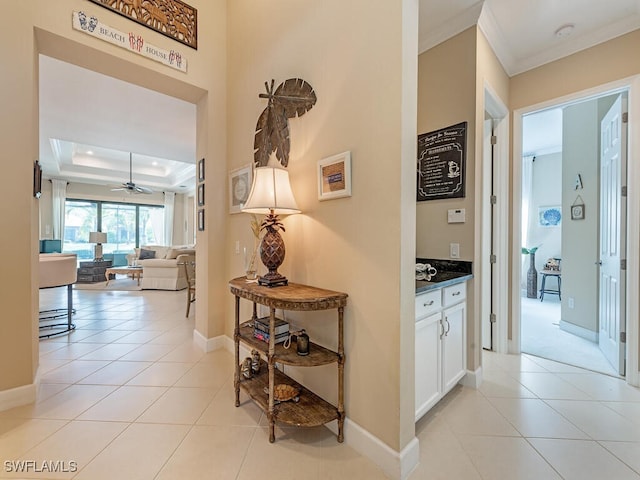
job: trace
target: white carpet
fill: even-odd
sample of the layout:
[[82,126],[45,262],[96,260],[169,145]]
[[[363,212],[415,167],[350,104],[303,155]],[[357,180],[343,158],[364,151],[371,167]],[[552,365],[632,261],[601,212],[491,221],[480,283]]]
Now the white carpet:
[[556,296],[545,296],[544,303],[537,299],[521,298],[522,305],[521,318],[521,348],[522,352],[614,376],[618,375],[599,349],[598,344],[560,329],[559,324],[561,316],[560,303]]
[[114,291],[138,291],[143,289],[139,286],[137,280],[129,278],[117,278],[117,279],[109,281],[109,286],[106,285],[106,281],[95,283],[78,283],[74,284],[74,289],[81,290],[91,290]]

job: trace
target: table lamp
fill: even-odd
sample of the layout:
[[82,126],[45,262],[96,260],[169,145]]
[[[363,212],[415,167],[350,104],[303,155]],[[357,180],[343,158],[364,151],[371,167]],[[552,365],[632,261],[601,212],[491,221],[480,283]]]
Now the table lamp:
[[103,232],[90,232],[89,239],[89,243],[95,243],[94,254],[94,261],[103,261],[102,244],[107,242],[107,234]]
[[277,270],[285,258],[285,244],[278,230],[285,230],[277,215],[284,215],[300,213],[290,186],[288,171],[282,168],[265,166],[255,168],[253,184],[246,203],[242,210],[244,212],[267,215],[260,228],[266,230],[260,245],[260,256],[262,263],[268,268],[268,274],[258,277],[258,284],[270,287],[289,284],[287,278],[281,275]]

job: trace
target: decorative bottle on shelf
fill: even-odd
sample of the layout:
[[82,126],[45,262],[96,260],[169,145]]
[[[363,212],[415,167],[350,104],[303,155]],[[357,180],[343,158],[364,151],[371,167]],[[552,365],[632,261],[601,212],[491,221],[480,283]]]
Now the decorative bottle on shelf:
[[530,257],[530,265],[527,274],[527,298],[537,298],[537,277],[538,273],[535,267],[535,251],[529,253]]
[[309,337],[306,333],[303,328],[297,336],[297,355],[305,356],[309,354]]

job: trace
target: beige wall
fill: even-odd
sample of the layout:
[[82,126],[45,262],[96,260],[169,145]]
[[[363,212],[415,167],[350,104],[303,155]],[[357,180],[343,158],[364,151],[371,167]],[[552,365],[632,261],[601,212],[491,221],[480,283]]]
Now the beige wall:
[[[421,54],[418,61],[419,68],[418,87],[418,134],[425,133],[465,121],[468,122],[467,127],[466,179],[465,198],[448,199],[418,202],[416,209],[416,257],[449,259],[449,243],[460,243],[460,259],[472,262],[474,254],[474,206],[475,158],[476,86],[476,27],[471,27],[460,34]],[[447,209],[466,208],[466,222],[462,224],[447,224]]]
[[[0,137],[3,147],[3,173],[9,178],[4,193],[11,201],[3,202],[0,213],[4,225],[12,225],[0,235],[0,245],[4,251],[12,252],[2,266],[13,274],[0,279],[0,298],[5,308],[0,325],[0,391],[32,384],[38,361],[37,317],[38,305],[37,272],[37,241],[39,234],[39,202],[32,197],[32,162],[38,158],[38,81],[37,77],[38,53],[51,56],[198,104],[198,157],[206,157],[208,148],[217,155],[211,157],[209,183],[212,201],[207,210],[208,225],[222,222],[223,202],[214,202],[213,191],[224,191],[226,166],[226,105],[224,93],[226,86],[226,2],[222,0],[191,0],[199,15],[199,51],[183,47],[188,63],[188,74],[175,71],[153,61],[136,55],[71,29],[71,11],[83,10],[98,17],[101,21],[122,31],[133,29],[140,32],[148,42],[167,49],[175,48],[175,42],[142,26],[135,26],[123,17],[81,0],[61,0],[54,2],[37,0],[29,2],[17,2],[5,6],[4,13],[10,19],[0,35],[2,55],[7,66],[0,74],[3,87],[0,91],[0,99],[5,113],[1,120]],[[209,279],[204,274],[198,288],[213,290],[211,295],[200,295],[199,298],[216,297],[224,280],[224,273],[220,267],[224,263],[219,238],[202,237],[203,243],[209,243],[203,251],[212,250],[205,260],[211,262]],[[198,325],[205,334],[217,331],[222,334],[223,316],[221,309],[197,309]]]
[[[591,48],[513,77],[510,83],[510,108],[512,113],[516,110],[543,103],[568,95],[640,74],[640,58],[637,54],[637,47],[640,43],[640,29]],[[511,248],[519,250],[521,246],[511,243]],[[512,209],[510,218],[514,218]],[[566,281],[563,287],[567,287]]]
[[630,33],[575,54],[515,76],[511,80],[511,98],[510,107],[514,110],[533,105],[631,76],[636,75],[640,72],[640,58],[637,54],[637,47],[640,42],[640,29]]
[[[482,159],[482,133],[485,110],[484,92],[487,87],[507,105],[509,98],[509,79],[483,34],[476,26],[419,55],[418,100],[418,133],[424,133],[464,121],[468,121],[466,171],[466,193],[464,199],[456,199],[419,202],[416,209],[416,256],[431,258],[449,258],[449,243],[460,243],[460,260],[472,261],[475,279],[469,282],[468,298],[467,343],[468,347],[467,366],[472,372],[481,365],[481,344],[479,279],[481,274],[481,262],[480,251],[481,211],[480,192],[482,165],[477,159]],[[466,220],[465,224],[447,224],[447,209],[466,208]]]
[[[80,0],[39,1],[12,3],[3,13],[13,19],[2,32],[3,58],[10,67],[2,75],[2,102],[6,110],[16,113],[3,116],[0,136],[5,154],[4,172],[12,181],[4,192],[13,201],[2,205],[2,220],[13,227],[2,235],[2,249],[14,252],[4,265],[16,274],[0,281],[5,308],[0,341],[0,391],[32,383],[39,349],[36,337],[38,202],[31,197],[32,162],[37,156],[37,56],[38,52],[165,93],[197,104],[197,158],[206,158],[206,231],[197,233],[199,290],[196,323],[197,332],[209,339],[231,332],[231,298],[226,284],[229,278],[243,274],[241,257],[234,254],[235,240],[245,244],[251,240],[246,215],[227,215],[227,171],[251,162],[255,122],[265,103],[256,96],[263,90],[263,81],[298,76],[306,79],[318,90],[318,104],[308,115],[291,121],[292,146],[290,167],[293,189],[303,213],[286,220],[288,256],[282,271],[298,282],[346,291],[350,295],[346,331],[346,407],[349,418],[398,451],[413,438],[413,349],[408,334],[413,326],[413,275],[415,202],[400,194],[403,187],[414,189],[413,170],[415,159],[415,66],[417,38],[417,1],[371,7],[368,1],[304,3],[282,0],[263,5],[245,1],[228,2],[221,0],[191,0],[199,19],[199,50],[183,49],[189,63],[186,75],[71,29],[71,11],[83,10],[119,30],[138,29],[149,42],[164,48],[175,48],[175,42],[94,5]],[[353,154],[353,197],[321,203],[316,198],[316,161],[347,149]],[[336,320],[320,322],[312,315],[297,318],[317,340],[331,345]],[[335,390],[335,373],[319,374],[318,389],[330,398]],[[413,38],[403,44],[403,28],[410,24]],[[227,50],[232,53],[227,76]],[[371,402],[371,392],[376,392],[376,402]]]
[[[229,96],[229,168],[237,168],[252,161],[255,124],[267,101],[257,96],[264,91],[264,82],[275,78],[276,84],[290,77],[301,77],[314,87],[318,100],[314,108],[300,118],[290,119],[291,149],[289,168],[293,192],[303,214],[285,218],[287,255],[281,271],[293,281],[349,293],[345,330],[346,362],[346,416],[398,451],[413,437],[413,389],[402,392],[411,398],[411,406],[401,406],[401,370],[413,369],[413,349],[399,350],[402,325],[414,327],[412,298],[414,293],[413,276],[407,268],[404,276],[412,281],[401,291],[401,259],[408,267],[414,261],[413,230],[407,231],[410,247],[402,243],[403,214],[413,217],[414,197],[406,205],[401,202],[401,186],[412,178],[415,153],[415,113],[403,132],[402,3],[384,1],[373,8],[368,0],[309,2],[275,0],[265,3],[239,0],[229,3]],[[317,199],[317,160],[347,150],[352,154],[352,197],[322,202]],[[308,330],[313,341],[336,347],[335,313],[287,314],[289,320]],[[245,247],[253,243],[247,214],[230,215],[226,249],[230,259],[228,277],[243,275],[242,256],[233,254],[236,239]],[[299,372],[306,383],[330,400],[336,399],[336,368]],[[228,293],[224,302],[232,313],[232,297]],[[233,334],[230,314],[226,326],[227,336]],[[403,2],[417,9],[415,0]],[[409,148],[403,150],[403,138],[407,138]]]

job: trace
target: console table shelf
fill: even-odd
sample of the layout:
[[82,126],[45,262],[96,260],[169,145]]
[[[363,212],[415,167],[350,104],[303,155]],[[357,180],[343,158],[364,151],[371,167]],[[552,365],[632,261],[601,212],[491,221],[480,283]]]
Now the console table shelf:
[[[338,419],[338,441],[342,442],[344,438],[343,430],[345,414],[344,409],[344,308],[347,302],[348,294],[292,283],[286,286],[268,287],[248,282],[244,276],[229,281],[230,292],[235,296],[235,327],[234,332],[235,354],[235,367],[234,382],[236,407],[240,405],[239,396],[240,388],[246,391],[252,400],[266,412],[270,427],[270,443],[275,441],[275,421],[298,426],[318,426]],[[336,309],[338,314],[338,351],[336,352],[311,342],[308,356],[297,356],[295,344],[286,350],[282,344],[275,344],[275,310],[308,311]],[[338,405],[334,406],[275,368],[276,363],[302,367],[309,367],[336,363],[338,367]],[[239,349],[240,341],[259,351],[266,358],[266,363],[262,359],[260,372],[249,378],[241,378]],[[257,318],[257,303],[269,307],[270,342],[266,343],[253,337],[253,323]],[[299,401],[275,402],[273,392],[276,384],[289,384],[299,389]],[[240,324],[240,297],[253,302],[253,314],[251,320]]]

